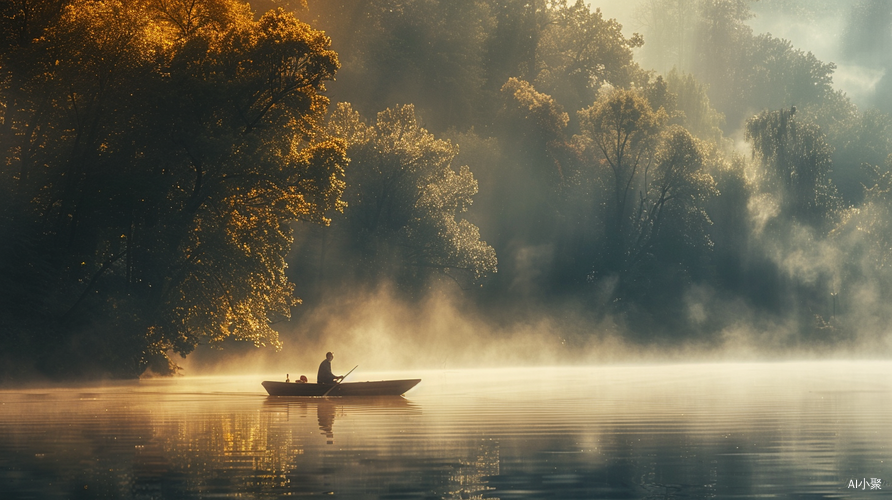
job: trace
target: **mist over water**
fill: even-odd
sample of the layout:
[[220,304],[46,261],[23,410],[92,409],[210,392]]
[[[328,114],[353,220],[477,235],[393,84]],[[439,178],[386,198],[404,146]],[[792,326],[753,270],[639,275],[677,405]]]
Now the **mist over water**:
[[188,358],[177,358],[184,376],[277,374],[273,379],[284,380],[287,373],[293,381],[305,374],[313,382],[318,366],[327,351],[334,351],[333,369],[337,375],[359,366],[350,379],[363,381],[369,372],[401,370],[409,373],[420,370],[567,366],[571,367],[632,365],[644,367],[656,364],[694,362],[698,363],[773,360],[857,359],[868,360],[883,359],[891,348],[884,324],[864,323],[863,334],[842,343],[833,338],[820,342],[801,340],[797,322],[782,318],[763,317],[738,300],[718,297],[709,289],[690,289],[680,314],[704,324],[720,317],[726,326],[712,338],[650,338],[647,343],[628,338],[626,327],[608,318],[596,323],[578,307],[563,306],[562,311],[534,311],[523,320],[488,317],[448,291],[430,294],[421,304],[408,304],[393,295],[390,289],[384,288],[373,294],[364,294],[332,303],[295,323],[294,330],[283,329],[281,335],[284,345],[281,351],[234,344],[218,349],[200,348]]
[[[787,363],[732,363],[574,368],[439,370],[373,373],[372,377],[420,376],[423,382],[401,398],[273,398],[259,391],[260,373],[254,377],[185,377],[118,386],[0,391],[0,476],[7,498],[119,497],[123,498],[243,496],[262,499],[301,495],[330,495],[336,498],[434,497],[448,499],[471,498],[693,498],[741,496],[811,497],[867,496],[885,499],[892,467],[888,462],[889,436],[881,430],[889,413],[888,362],[819,362]],[[867,490],[863,478],[880,480],[880,489]]]

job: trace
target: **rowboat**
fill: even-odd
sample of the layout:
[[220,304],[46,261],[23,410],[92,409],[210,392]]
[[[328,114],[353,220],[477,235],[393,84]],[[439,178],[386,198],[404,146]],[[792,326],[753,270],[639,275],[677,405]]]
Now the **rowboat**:
[[300,396],[304,397],[337,396],[400,396],[419,383],[421,379],[407,379],[405,380],[394,380],[342,383],[335,386],[325,384],[270,381],[263,381],[262,384],[270,396]]

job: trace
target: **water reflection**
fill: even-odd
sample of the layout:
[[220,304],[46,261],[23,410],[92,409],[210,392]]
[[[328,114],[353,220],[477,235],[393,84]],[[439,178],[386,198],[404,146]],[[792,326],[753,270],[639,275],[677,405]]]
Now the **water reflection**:
[[334,403],[327,402],[317,404],[317,415],[320,429],[321,429],[328,439],[327,444],[333,444],[334,435],[333,434],[333,427],[335,412]]
[[334,434],[333,429],[336,415],[342,416],[351,414],[358,415],[369,413],[379,413],[383,411],[396,411],[395,415],[405,414],[414,411],[418,408],[404,398],[395,396],[377,397],[308,398],[268,396],[264,402],[264,411],[281,413],[285,415],[286,420],[291,418],[292,413],[299,418],[307,417],[314,407],[320,431],[327,439],[326,444],[330,445],[334,444]]
[[[892,384],[886,376],[892,364],[819,363],[809,364],[631,367],[430,373],[410,398],[348,398],[314,399],[266,397],[254,383],[244,388],[219,379],[195,382],[151,382],[135,386],[65,390],[0,391],[0,498],[205,498],[225,496],[260,498],[325,494],[340,498],[524,499],[529,498],[709,498],[769,496],[823,498],[847,496],[849,479],[892,478],[889,456],[892,437],[886,430],[892,410]],[[891,495],[892,486],[864,493],[872,499]]]

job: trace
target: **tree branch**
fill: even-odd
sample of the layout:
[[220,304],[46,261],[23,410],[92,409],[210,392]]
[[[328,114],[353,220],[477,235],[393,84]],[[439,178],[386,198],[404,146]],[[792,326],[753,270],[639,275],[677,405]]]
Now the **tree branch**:
[[63,319],[68,319],[82,302],[93,288],[96,283],[101,276],[107,269],[124,255],[127,251],[123,251],[108,258],[94,275],[84,291],[81,294],[77,300],[63,316]]

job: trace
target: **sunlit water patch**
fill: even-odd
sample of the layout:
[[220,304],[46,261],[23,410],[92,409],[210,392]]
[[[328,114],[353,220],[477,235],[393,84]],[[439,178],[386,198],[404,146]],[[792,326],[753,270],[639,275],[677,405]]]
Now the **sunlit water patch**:
[[354,374],[352,380],[421,377],[423,382],[403,398],[272,398],[265,395],[259,381],[279,376],[191,378],[143,381],[101,387],[8,389],[0,391],[0,498],[279,498],[289,496],[324,495],[336,498],[495,498],[500,499],[543,498],[883,498],[892,496],[890,453],[892,410],[891,362],[813,362],[762,364],[709,364],[516,369]]

